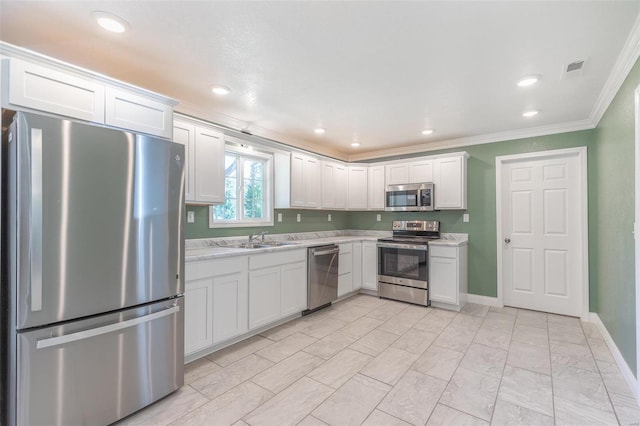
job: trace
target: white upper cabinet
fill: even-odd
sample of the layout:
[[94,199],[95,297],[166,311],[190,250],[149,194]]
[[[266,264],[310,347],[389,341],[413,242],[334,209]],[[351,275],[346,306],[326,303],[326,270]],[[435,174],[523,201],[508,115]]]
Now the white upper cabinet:
[[303,154],[295,152],[291,154],[290,191],[290,207],[309,208],[320,208],[322,196],[321,187],[321,175],[322,171],[320,159]]
[[321,181],[322,195],[321,207],[325,209],[346,209],[346,198],[347,188],[345,184],[347,179],[347,168],[342,164],[330,161],[322,161],[321,165],[322,169],[321,175],[322,183]]
[[334,209],[347,209],[347,194],[348,190],[347,186],[348,176],[348,169],[346,165],[342,164],[338,164],[335,169],[334,192],[335,192],[334,201]]
[[216,204],[224,202],[224,166],[225,144],[224,134],[211,127],[206,126],[203,122],[190,120],[177,115],[173,125],[174,141],[185,145],[185,202],[192,204]]
[[390,185],[403,184],[409,183],[409,165],[406,163],[400,163],[396,164],[389,164],[385,166],[386,176],[386,185]]
[[33,62],[7,57],[2,60],[2,87],[2,106],[20,110],[36,110],[67,117],[149,134],[169,139],[172,135],[173,106],[177,103],[170,99],[136,87],[56,61],[38,56]]
[[463,153],[449,156],[437,158],[433,159],[433,173],[435,208],[436,210],[457,209],[467,209],[467,160],[468,154]]
[[348,209],[357,210],[368,210],[368,166],[348,166]]
[[422,160],[420,161],[416,161],[409,163],[409,183],[416,183],[433,182],[433,160]]
[[368,169],[368,210],[384,210],[385,204],[385,167],[381,165],[379,166],[370,166]]

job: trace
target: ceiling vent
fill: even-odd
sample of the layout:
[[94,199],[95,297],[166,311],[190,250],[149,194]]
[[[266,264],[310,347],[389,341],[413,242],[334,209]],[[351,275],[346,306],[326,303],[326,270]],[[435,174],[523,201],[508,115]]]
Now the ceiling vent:
[[583,71],[585,60],[578,60],[568,64],[563,68],[562,75],[563,79],[580,77]]

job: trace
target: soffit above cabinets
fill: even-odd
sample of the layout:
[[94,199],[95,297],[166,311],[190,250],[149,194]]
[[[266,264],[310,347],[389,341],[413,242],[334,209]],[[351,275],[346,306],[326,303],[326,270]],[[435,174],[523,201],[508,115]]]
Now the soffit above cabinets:
[[[177,99],[177,111],[338,158],[355,160],[381,156],[593,127],[611,95],[611,79],[620,73],[621,52],[631,53],[631,66],[638,54],[640,1],[411,2],[334,2],[60,1],[0,1],[0,39]],[[104,32],[92,18],[93,11],[105,11],[121,17],[129,24],[128,31],[118,34]],[[578,77],[566,78],[567,65],[577,61],[585,61]],[[540,75],[540,82],[530,87],[517,87],[517,81],[529,75]],[[224,85],[232,91],[222,98],[209,91],[213,85]],[[540,114],[525,120],[521,113],[535,108]],[[314,134],[314,128],[325,128],[325,134]],[[421,135],[424,129],[434,129],[431,135]]]

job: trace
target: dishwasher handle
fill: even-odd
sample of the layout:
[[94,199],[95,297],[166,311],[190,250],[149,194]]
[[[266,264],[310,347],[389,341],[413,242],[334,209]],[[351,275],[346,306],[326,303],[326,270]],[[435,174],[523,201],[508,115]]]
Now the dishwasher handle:
[[313,256],[322,256],[337,253],[339,253],[339,247],[337,247],[332,249],[319,251],[312,251]]

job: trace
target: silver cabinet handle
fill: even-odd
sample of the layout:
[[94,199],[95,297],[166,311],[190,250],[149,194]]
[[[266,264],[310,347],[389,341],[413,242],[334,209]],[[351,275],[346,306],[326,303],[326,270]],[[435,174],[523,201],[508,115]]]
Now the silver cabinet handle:
[[180,306],[173,306],[173,307],[147,315],[105,326],[78,332],[62,336],[44,339],[37,341],[36,348],[41,349],[63,345],[68,343],[117,331],[154,320],[176,313],[180,310]]
[[508,244],[511,242],[510,238],[505,238],[504,241],[507,245]]
[[30,247],[29,251],[30,259],[30,281],[31,311],[38,311],[42,310],[42,239],[43,207],[43,170],[42,163],[43,159],[42,146],[42,129],[32,128],[31,131],[31,214],[29,231],[30,235]]

